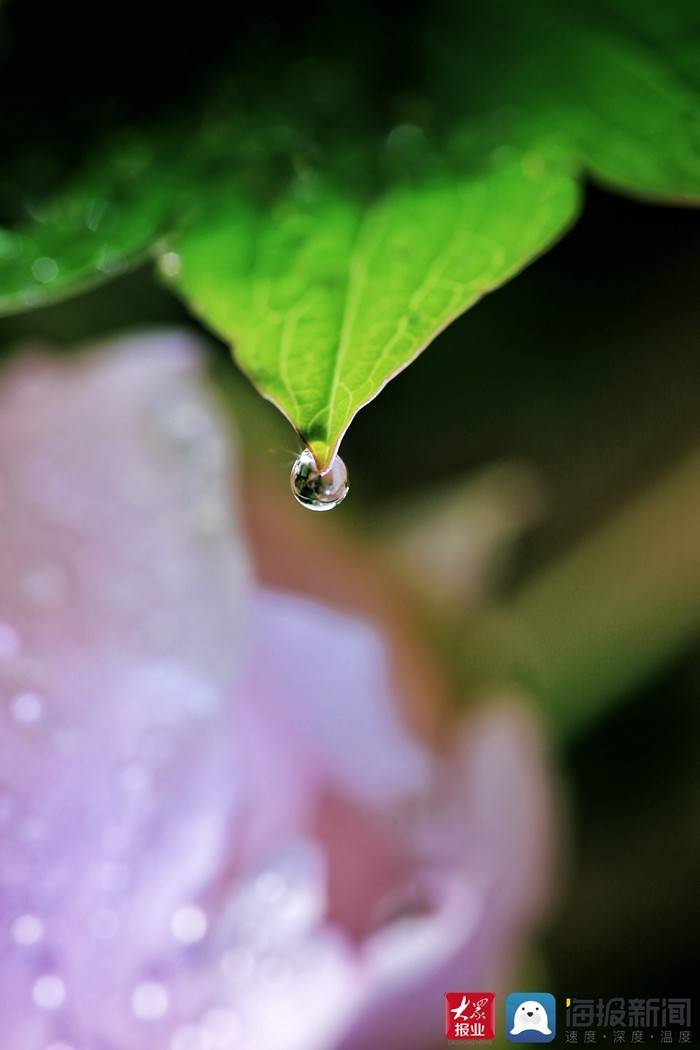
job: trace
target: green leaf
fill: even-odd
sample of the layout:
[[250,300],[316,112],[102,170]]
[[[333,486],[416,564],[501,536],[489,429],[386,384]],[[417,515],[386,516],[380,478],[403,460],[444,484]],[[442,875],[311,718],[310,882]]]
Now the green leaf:
[[700,21],[691,0],[679,0],[666,11],[653,0],[571,0],[566,4],[545,0],[519,6],[504,0],[480,3],[472,21],[465,20],[461,4],[452,4],[433,46],[430,73],[449,124],[462,138],[466,153],[507,142],[531,145],[545,141],[569,154],[581,170],[625,192],[656,199],[699,201],[700,195]]
[[176,111],[164,125],[117,131],[56,193],[37,200],[36,193],[24,200],[13,226],[0,226],[0,314],[8,314],[56,302],[139,265],[149,256],[160,256],[167,251],[167,237],[187,224],[225,172],[225,183],[239,191],[247,186],[251,194],[263,192],[279,152],[275,127],[264,129],[262,116],[254,129],[239,123],[237,148],[232,149],[224,137],[231,134],[231,120],[223,124],[215,109],[211,121],[216,133],[212,142],[210,126]]
[[551,242],[575,214],[579,194],[573,178],[526,155],[472,177],[442,176],[415,184],[399,183],[376,201],[365,203],[328,188],[305,202],[288,195],[270,214],[241,199],[228,199],[181,237],[178,249],[182,261],[176,284],[193,308],[232,344],[237,362],[264,394],[287,416],[322,466],[329,463],[353,415],[422,350],[435,334],[486,292],[502,283]]
[[58,300],[122,272],[142,261],[153,249],[159,237],[172,226],[169,215],[174,209],[177,174],[164,167],[156,174],[151,171],[151,146],[145,142],[131,139],[117,142],[103,155],[99,155],[58,195],[47,202],[28,204],[29,217],[14,229],[0,229],[0,312],[7,313]]
[[[533,0],[527,5],[501,0],[444,0],[432,10],[431,24],[408,30],[406,83],[367,74],[372,65],[382,70],[384,39],[373,30],[344,38],[334,25],[334,54],[326,55],[329,33],[317,32],[317,55],[278,55],[274,84],[256,65],[255,50],[249,69],[188,114],[174,113],[140,132],[146,159],[134,168],[127,148],[111,146],[38,211],[0,234],[0,309],[10,310],[50,301],[138,261],[151,250],[162,257],[162,272],[200,317],[230,343],[237,361],[263,395],[280,407],[323,466],[329,462],[353,416],[449,322],[487,292],[504,282],[560,236],[577,213],[579,180],[589,175],[625,192],[678,203],[700,200],[700,29],[694,3],[684,0],[663,7],[653,0]],[[358,38],[371,50],[358,61]]]

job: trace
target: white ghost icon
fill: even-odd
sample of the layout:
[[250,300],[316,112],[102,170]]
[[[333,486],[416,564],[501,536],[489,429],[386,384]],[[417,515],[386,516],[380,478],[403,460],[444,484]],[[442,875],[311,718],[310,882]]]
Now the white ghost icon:
[[546,1035],[552,1034],[548,1022],[547,1012],[542,1004],[534,1000],[526,1000],[515,1011],[513,1026],[509,1034],[516,1035],[527,1030],[534,1030]]

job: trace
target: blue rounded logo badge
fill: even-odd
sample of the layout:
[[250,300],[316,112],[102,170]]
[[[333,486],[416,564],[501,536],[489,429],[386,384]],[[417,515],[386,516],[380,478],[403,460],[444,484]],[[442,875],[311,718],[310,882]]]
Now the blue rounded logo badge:
[[556,1002],[552,993],[538,992],[509,993],[505,1005],[506,1027],[506,1038],[509,1042],[531,1044],[552,1042],[556,1035]]

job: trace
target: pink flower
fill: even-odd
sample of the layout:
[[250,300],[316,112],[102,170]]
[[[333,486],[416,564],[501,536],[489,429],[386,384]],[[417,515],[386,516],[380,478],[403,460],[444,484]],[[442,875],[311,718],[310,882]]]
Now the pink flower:
[[458,728],[443,749],[431,748],[407,729],[386,639],[378,623],[313,599],[260,585],[254,578],[232,491],[231,443],[200,380],[196,349],[180,334],[158,334],[124,340],[79,360],[24,359],[5,372],[0,389],[0,1025],[3,1050],[423,1050],[442,1043],[443,992],[498,987],[539,906],[547,863],[547,792],[536,732],[517,708],[492,708]]

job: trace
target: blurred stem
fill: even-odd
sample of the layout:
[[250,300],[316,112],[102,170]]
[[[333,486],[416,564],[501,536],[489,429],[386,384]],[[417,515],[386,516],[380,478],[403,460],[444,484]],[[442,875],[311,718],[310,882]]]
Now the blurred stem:
[[538,697],[554,734],[567,738],[586,726],[608,703],[625,695],[685,646],[700,628],[700,448],[675,468],[667,477],[600,526],[596,531],[501,606],[484,615],[466,641],[466,667],[471,688],[486,681],[501,686],[518,682]]

